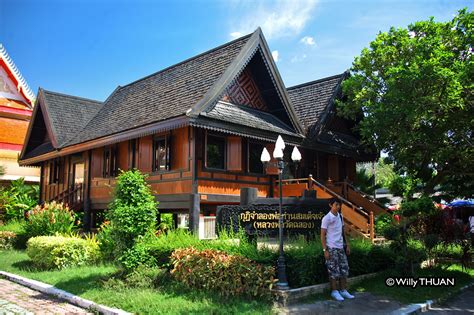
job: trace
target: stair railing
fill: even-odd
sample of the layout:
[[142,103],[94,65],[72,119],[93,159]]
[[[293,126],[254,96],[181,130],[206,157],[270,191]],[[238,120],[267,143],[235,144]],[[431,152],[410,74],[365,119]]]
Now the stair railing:
[[[308,178],[288,179],[282,181],[283,188],[286,185],[297,184],[301,184],[306,182],[308,190],[313,190],[313,187],[316,186],[323,191],[329,195],[340,200],[342,204],[342,209],[347,208],[353,212],[345,212],[345,222],[352,224],[359,229],[364,233],[368,233],[372,242],[374,238],[374,223],[373,212],[368,213],[364,211],[342,196],[333,191],[323,184],[313,178],[310,174]],[[278,184],[278,181],[275,182]]]

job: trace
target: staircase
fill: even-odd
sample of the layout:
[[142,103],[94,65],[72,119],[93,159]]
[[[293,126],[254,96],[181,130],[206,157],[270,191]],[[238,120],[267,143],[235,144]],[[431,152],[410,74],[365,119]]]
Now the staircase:
[[78,211],[82,210],[83,206],[83,183],[78,183],[80,184],[75,184],[71,186],[61,192],[56,196],[49,200],[50,202],[53,201],[60,202],[66,204],[71,210]]
[[[311,175],[307,178],[282,180],[282,193],[284,197],[297,197],[302,195],[304,190],[315,190],[318,199],[325,199],[336,198],[341,201],[341,209],[345,223],[346,232],[353,237],[361,237],[369,240],[374,243],[383,242],[384,237],[376,237],[374,229],[374,215],[378,215],[386,212],[385,208],[372,197],[360,191],[352,185],[346,182],[338,183],[329,182],[325,185],[314,179]],[[279,196],[278,189],[275,189],[275,196]]]

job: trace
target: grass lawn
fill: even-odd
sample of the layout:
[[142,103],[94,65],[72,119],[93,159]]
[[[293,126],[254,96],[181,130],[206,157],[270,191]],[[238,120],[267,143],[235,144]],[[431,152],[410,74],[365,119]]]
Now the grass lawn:
[[362,292],[366,291],[376,295],[380,295],[393,298],[403,303],[420,303],[430,299],[446,298],[449,294],[458,290],[462,287],[474,281],[474,269],[470,269],[463,271],[459,265],[453,265],[446,269],[437,268],[427,269],[422,269],[417,272],[415,278],[422,277],[455,277],[455,287],[450,287],[446,286],[440,287],[423,287],[417,286],[416,288],[406,287],[399,287],[395,286],[389,287],[385,284],[385,280],[390,277],[408,277],[408,275],[403,275],[399,274],[394,271],[386,271],[379,275],[373,278],[364,280],[352,286],[351,290]]
[[234,299],[226,301],[215,295],[203,292],[190,291],[168,283],[163,283],[158,289],[146,288],[125,288],[109,287],[104,285],[104,281],[114,276],[117,271],[116,267],[111,265],[76,267],[63,270],[47,271],[41,271],[33,269],[26,253],[22,251],[6,250],[0,250],[0,270],[9,272],[50,284],[54,286],[98,303],[113,307],[120,308],[130,312],[142,314],[253,314],[272,314],[272,306],[268,302],[264,302]]

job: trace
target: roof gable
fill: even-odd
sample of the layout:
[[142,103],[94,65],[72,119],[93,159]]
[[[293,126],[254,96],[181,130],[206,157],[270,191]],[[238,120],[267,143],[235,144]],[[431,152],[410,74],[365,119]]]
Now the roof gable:
[[[258,84],[254,83],[267,84],[260,87],[260,92],[265,90],[265,94],[254,93],[256,97],[247,97],[245,105],[269,112],[285,123],[290,126],[298,133],[304,133],[296,114],[291,104],[287,93],[262,32],[259,27],[252,35],[245,46],[223,74],[220,78],[208,92],[187,114],[189,117],[197,117],[202,113],[211,111],[220,100],[231,101],[233,97],[228,95],[238,86],[237,90],[243,91],[247,87],[256,88]],[[250,76],[254,79],[252,83],[245,86],[242,82],[246,76]],[[238,105],[242,105],[238,99],[237,98]],[[258,71],[255,70],[260,67]]]
[[288,88],[288,94],[296,112],[306,132],[322,127],[327,119],[333,107],[335,99],[341,90],[341,83],[348,74],[344,73],[341,74],[321,79],[309,82]]
[[32,108],[35,98],[34,94],[23,77],[11,58],[8,54],[4,46],[0,42],[0,71],[0,81],[0,96],[13,99],[18,100],[25,102],[29,108]]
[[51,143],[51,148],[57,149],[61,148],[83,128],[102,106],[102,102],[44,90],[40,88],[38,94],[37,105],[34,110],[25,141],[26,144],[24,152],[22,152],[21,157],[30,152],[40,145],[49,142]]
[[44,101],[44,105],[46,106],[52,129],[56,139],[58,148],[64,147],[69,141],[77,135],[97,113],[101,108],[103,103],[98,101],[54,92],[48,91],[42,89],[42,100]]

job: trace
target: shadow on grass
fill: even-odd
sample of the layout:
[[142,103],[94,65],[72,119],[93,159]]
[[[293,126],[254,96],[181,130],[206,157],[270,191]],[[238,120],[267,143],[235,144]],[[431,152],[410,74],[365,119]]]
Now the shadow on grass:
[[[58,288],[66,291],[76,295],[81,295],[91,290],[102,289],[104,281],[111,277],[111,275],[104,275],[104,273],[92,273],[85,276],[79,276],[73,277],[67,280],[59,281],[53,285]],[[68,271],[65,268],[64,271]]]
[[38,267],[33,264],[33,261],[29,260],[30,259],[26,259],[24,260],[18,261],[14,263],[12,263],[12,267],[13,267],[25,272],[36,272],[47,271],[47,269]]

